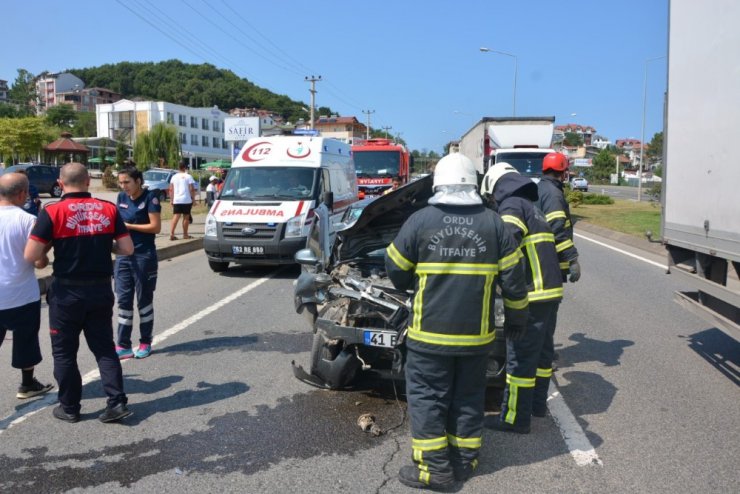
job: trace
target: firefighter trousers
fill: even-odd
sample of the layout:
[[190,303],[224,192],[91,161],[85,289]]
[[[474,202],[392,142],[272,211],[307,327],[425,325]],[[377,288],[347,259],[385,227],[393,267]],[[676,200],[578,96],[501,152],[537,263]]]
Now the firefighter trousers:
[[139,315],[140,343],[151,344],[153,337],[154,315],[153,300],[157,282],[158,264],[156,250],[125,256],[120,256],[116,258],[114,271],[118,318],[117,343],[120,347],[132,348],[131,336],[133,327],[134,314],[133,307],[135,297]]
[[547,392],[552,371],[552,362],[554,351],[553,335],[555,330],[560,300],[554,301],[530,303],[527,330],[524,336],[518,341],[507,340],[507,372],[506,383],[501,410],[501,420],[510,424],[523,427],[529,427],[532,414],[543,415],[546,410]]
[[481,444],[481,433],[483,426],[486,380],[487,354],[459,356],[437,355],[408,349],[405,371],[407,400],[411,426],[413,460],[421,471],[430,474],[438,483],[453,479],[453,470],[476,464]]
[[109,279],[107,284],[84,286],[65,286],[54,280],[47,294],[47,301],[49,305],[49,321],[55,378],[58,384],[58,399],[64,411],[71,414],[79,413],[82,394],[82,381],[77,362],[77,356],[80,340],[80,332],[84,334],[88,346],[95,357],[100,373],[103,390],[107,396],[107,407],[113,407],[121,403],[127,403],[127,398],[123,390],[122,368],[115,350],[112,325],[113,295]]

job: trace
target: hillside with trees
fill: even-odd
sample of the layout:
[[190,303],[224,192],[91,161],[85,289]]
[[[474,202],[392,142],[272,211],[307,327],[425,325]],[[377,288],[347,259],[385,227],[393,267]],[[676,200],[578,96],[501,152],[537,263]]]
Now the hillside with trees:
[[[159,62],[123,62],[82,69],[72,69],[68,71],[83,80],[87,87],[103,87],[122,94],[125,99],[139,98],[146,100],[166,101],[193,107],[209,107],[215,105],[220,109],[226,111],[235,108],[257,108],[271,111],[282,115],[286,120],[294,122],[301,118],[306,118],[307,114],[303,109],[307,104],[271,92],[239,77],[230,70],[219,69],[210,64],[186,64],[176,59]],[[330,108],[320,107],[318,113],[327,114],[331,112]]]

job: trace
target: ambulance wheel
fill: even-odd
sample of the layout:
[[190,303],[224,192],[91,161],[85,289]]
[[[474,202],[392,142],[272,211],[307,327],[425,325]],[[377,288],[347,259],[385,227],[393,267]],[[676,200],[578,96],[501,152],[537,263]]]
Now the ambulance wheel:
[[213,272],[224,272],[228,270],[229,263],[227,262],[223,262],[213,261],[209,260],[208,263]]

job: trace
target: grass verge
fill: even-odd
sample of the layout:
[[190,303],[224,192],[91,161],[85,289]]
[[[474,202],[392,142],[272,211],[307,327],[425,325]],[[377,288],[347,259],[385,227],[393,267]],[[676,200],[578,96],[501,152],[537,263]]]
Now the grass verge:
[[571,215],[575,221],[582,221],[620,232],[644,238],[645,231],[650,230],[657,236],[660,232],[661,218],[661,209],[659,203],[649,202],[638,203],[634,201],[617,200],[611,205],[596,205],[582,204],[577,207],[571,207]]
[[[173,208],[171,203],[168,201],[163,203],[162,202],[161,217],[162,220],[168,220],[172,219],[173,213]],[[209,209],[203,200],[193,206],[191,210],[191,214],[194,215],[206,214]]]

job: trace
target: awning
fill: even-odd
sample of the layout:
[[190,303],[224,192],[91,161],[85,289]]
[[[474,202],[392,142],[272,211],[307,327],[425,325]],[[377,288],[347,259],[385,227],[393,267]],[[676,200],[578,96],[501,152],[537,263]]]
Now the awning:
[[[89,164],[90,163],[101,163],[101,158],[99,157],[95,157],[87,160]],[[111,163],[111,164],[115,163],[115,158],[106,156],[105,158],[105,162],[107,163]]]
[[231,167],[231,161],[227,160],[217,160],[201,164],[199,168],[204,169],[223,169]]

